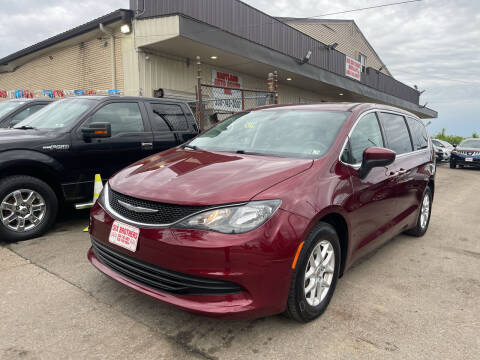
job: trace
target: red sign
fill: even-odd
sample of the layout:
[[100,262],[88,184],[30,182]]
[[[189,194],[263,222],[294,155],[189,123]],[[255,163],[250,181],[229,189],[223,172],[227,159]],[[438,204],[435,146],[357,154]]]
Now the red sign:
[[353,59],[353,58],[346,56],[346,70],[345,75],[356,80],[360,81],[361,79],[361,67],[362,67],[360,62]]

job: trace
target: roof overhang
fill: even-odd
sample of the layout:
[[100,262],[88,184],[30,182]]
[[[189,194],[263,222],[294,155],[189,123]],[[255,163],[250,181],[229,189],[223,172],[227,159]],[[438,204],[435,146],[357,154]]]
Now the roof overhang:
[[[326,97],[327,100],[380,103],[395,106],[411,112],[422,118],[436,118],[438,115],[436,111],[385,93],[354,80],[307,63],[302,65],[294,58],[199,21],[182,15],[174,15],[178,20],[178,30],[169,29],[170,37],[165,37],[159,41],[152,36],[151,42],[145,41],[148,35],[142,32],[142,49],[192,59],[196,56],[201,56],[203,62],[209,62],[210,56],[216,55],[219,59],[209,63],[216,66],[227,68],[266,79],[267,73],[277,70],[281,80],[291,76],[294,81],[289,81],[288,85],[306,89]],[[154,36],[159,36],[158,27],[142,26],[143,30],[150,29],[155,32]],[[142,22],[158,20],[158,18],[138,20]]]

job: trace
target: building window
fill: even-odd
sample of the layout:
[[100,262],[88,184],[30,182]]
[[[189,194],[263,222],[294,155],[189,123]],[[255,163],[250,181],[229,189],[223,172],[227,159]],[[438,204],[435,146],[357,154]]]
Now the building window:
[[362,72],[365,72],[366,70],[366,56],[360,53],[359,52],[359,56],[358,60],[361,64]]

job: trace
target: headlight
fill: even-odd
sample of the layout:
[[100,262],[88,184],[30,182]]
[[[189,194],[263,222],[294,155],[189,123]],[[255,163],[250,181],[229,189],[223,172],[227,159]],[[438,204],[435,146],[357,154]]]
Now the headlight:
[[108,181],[107,181],[101,192],[97,201],[100,206],[105,209],[105,201],[106,193],[108,190]]
[[266,222],[275,212],[281,204],[281,200],[269,200],[265,201],[256,201],[250,202],[244,205],[219,208],[203,212],[186,219],[175,225],[176,227],[194,229],[200,229],[214,231],[224,233],[236,234],[248,232],[257,228]]
[[458,154],[458,151],[457,150],[453,150],[452,149],[451,154]]

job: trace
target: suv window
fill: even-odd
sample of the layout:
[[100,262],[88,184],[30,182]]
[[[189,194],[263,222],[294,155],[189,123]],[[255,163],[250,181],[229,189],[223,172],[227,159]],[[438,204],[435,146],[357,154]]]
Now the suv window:
[[[363,159],[363,152],[368,148],[375,146],[380,147],[384,147],[383,138],[376,114],[374,113],[369,113],[360,119],[350,137],[350,149],[351,159],[347,163],[356,164],[361,163]],[[342,157],[343,162],[345,157],[343,155]]]
[[[408,117],[407,116],[407,121],[409,126],[412,139],[413,140],[414,150],[419,150],[428,148],[428,137],[425,126],[418,120]],[[442,144],[441,147],[445,147]]]
[[396,152],[397,155],[407,153],[412,151],[412,144],[407,126],[404,117],[399,115],[388,113],[380,113],[380,120],[384,129],[386,138],[388,144],[388,148]]
[[102,122],[111,123],[112,135],[113,136],[123,133],[135,133],[144,132],[144,125],[138,103],[113,103],[106,105],[100,109],[87,121],[85,125],[92,123]]
[[[183,131],[188,130],[188,123],[185,115],[181,107],[182,106],[170,104],[152,103],[152,110],[155,115],[157,115],[156,119],[157,123],[159,120],[158,117],[167,122],[168,128],[172,128],[173,131]],[[160,125],[163,130],[164,125]]]

